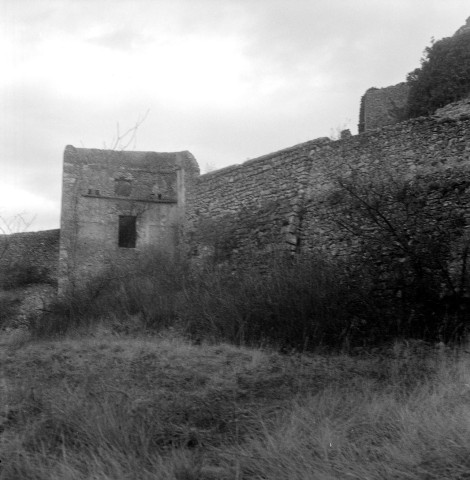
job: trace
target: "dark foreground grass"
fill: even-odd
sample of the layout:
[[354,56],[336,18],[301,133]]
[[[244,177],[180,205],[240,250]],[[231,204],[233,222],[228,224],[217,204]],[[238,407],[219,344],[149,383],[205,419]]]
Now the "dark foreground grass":
[[55,341],[32,341],[17,337],[4,340],[0,347],[0,480],[154,479],[185,480],[234,479],[470,479],[470,361],[468,354],[400,344],[368,354],[353,357],[344,355],[283,355],[258,349],[239,348],[223,344],[196,346],[169,335],[144,339],[110,336],[106,332],[101,336],[63,339]]

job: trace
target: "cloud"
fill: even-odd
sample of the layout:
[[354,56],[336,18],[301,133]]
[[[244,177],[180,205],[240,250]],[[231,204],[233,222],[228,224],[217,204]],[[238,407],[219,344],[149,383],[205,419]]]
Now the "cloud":
[[131,51],[143,47],[143,46],[152,42],[152,36],[137,32],[129,28],[119,28],[110,32],[95,36],[90,37],[88,40],[90,43],[112,49],[127,51]]
[[46,229],[57,222],[60,212],[58,203],[50,200],[41,195],[34,194],[29,191],[14,185],[0,181],[0,220],[1,226],[5,227],[6,233],[15,233],[16,231]]
[[309,0],[43,0],[2,0],[0,7],[0,55],[3,61],[0,82],[0,146],[1,182],[15,186],[16,192],[0,199],[5,203],[14,200],[21,209],[25,201],[40,212],[44,221],[58,223],[63,148],[68,144],[100,148],[112,142],[118,121],[123,132],[150,108],[149,116],[137,133],[137,149],[165,151],[191,150],[202,165],[209,163],[221,167],[320,136],[350,120],[353,126],[357,121],[360,96],[371,86],[386,86],[402,81],[408,72],[417,66],[422,52],[432,36],[451,35],[468,17],[468,0],[396,0],[392,2],[334,0],[322,2]]

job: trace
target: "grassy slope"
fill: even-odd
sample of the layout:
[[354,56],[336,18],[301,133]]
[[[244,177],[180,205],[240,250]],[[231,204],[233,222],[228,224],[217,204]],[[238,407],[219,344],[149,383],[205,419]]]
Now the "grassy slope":
[[397,346],[384,354],[366,357],[330,356],[284,356],[266,351],[245,349],[226,345],[194,345],[168,336],[146,340],[121,337],[81,338],[50,341],[0,344],[0,479],[174,479],[178,480],[213,479],[375,479],[394,478],[459,479],[470,478],[470,360],[464,356],[452,358],[437,353],[426,359],[410,349]]

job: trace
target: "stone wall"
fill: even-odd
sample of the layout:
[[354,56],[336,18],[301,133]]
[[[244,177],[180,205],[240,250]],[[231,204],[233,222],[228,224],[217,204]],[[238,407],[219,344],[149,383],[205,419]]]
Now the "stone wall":
[[[358,181],[366,176],[373,181],[394,181],[401,178],[428,177],[429,184],[436,183],[444,190],[454,187],[458,179],[468,182],[470,178],[470,121],[444,118],[419,118],[333,143],[311,154],[312,161],[308,196],[304,205],[299,242],[304,250],[319,250],[338,255],[348,255],[351,250],[351,239],[338,231],[336,215],[341,215],[342,206],[331,207],[331,195],[338,188],[336,178],[345,178],[354,173]],[[463,204],[470,202],[470,188],[465,186]]]
[[359,132],[367,131],[376,129],[402,121],[405,117],[405,112],[409,91],[409,86],[405,83],[400,83],[396,85],[383,88],[371,88],[363,95],[361,110],[361,117],[359,127]]
[[299,215],[309,178],[311,161],[309,157],[309,152],[331,142],[327,137],[311,141],[248,161],[242,164],[229,167],[200,176],[196,184],[194,204],[188,206],[188,221],[190,232],[190,240],[196,247],[198,254],[213,253],[220,257],[243,254],[249,252],[260,253],[287,246],[292,249],[296,248],[297,238],[292,234],[298,229]]
[[28,278],[34,281],[42,281],[53,284],[57,284],[57,276],[59,253],[59,235],[60,231],[57,229],[43,231],[19,233],[8,235],[0,235],[0,282],[6,286],[10,283],[15,284],[15,280],[28,282]]
[[470,119],[470,96],[459,101],[451,103],[441,108],[436,110],[433,117],[437,119],[462,120]]
[[392,177],[425,175],[451,185],[456,176],[462,179],[470,179],[470,120],[460,116],[456,119],[444,116],[433,118],[419,118],[337,141],[325,139],[314,140],[237,165],[201,176],[197,182],[195,202],[187,212],[194,248],[201,255],[208,251],[223,256],[241,255],[250,251],[264,253],[279,249],[302,251],[320,250],[328,254],[339,255],[346,254],[351,247],[351,240],[339,234],[330,200],[338,177],[346,177],[352,173],[368,175],[378,174]]
[[149,152],[128,152],[78,148],[67,146],[64,155],[63,192],[62,197],[59,276],[59,293],[83,284],[90,278],[115,265],[133,265],[147,248],[156,247],[170,254],[177,244],[180,227],[184,221],[186,197],[191,191],[195,176],[199,175],[199,168],[193,156],[188,152],[163,153]]
[[[344,205],[333,202],[338,178],[347,178],[354,173],[357,177],[398,178],[428,177],[430,185],[440,185],[427,194],[439,210],[440,201],[454,202],[456,197],[444,198],[449,189],[458,189],[460,202],[455,208],[464,208],[469,224],[470,183],[470,105],[467,99],[440,110],[432,117],[415,119],[333,141],[327,138],[313,140],[236,165],[200,176],[197,164],[190,153],[158,154],[146,152],[117,152],[91,151],[69,147],[65,157],[59,280],[67,283],[71,272],[84,278],[97,272],[109,262],[133,262],[141,248],[119,248],[117,218],[121,215],[141,215],[138,234],[139,247],[150,245],[173,248],[178,240],[174,230],[185,223],[184,238],[193,255],[214,254],[217,260],[253,258],[252,253],[262,256],[281,249],[294,252],[319,251],[327,255],[347,255],[354,250],[353,240],[338,229],[337,219],[344,213]],[[53,279],[57,276],[58,230],[13,235],[8,237],[8,254],[0,263],[0,267],[25,259]],[[134,193],[127,193],[129,181],[134,181]],[[7,237],[0,237],[0,245],[6,245]]]

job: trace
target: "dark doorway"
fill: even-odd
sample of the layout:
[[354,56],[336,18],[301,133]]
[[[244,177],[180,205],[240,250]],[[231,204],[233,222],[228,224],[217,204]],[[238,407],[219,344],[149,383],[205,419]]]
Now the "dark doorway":
[[119,247],[128,248],[135,248],[137,235],[136,230],[136,216],[119,216]]

